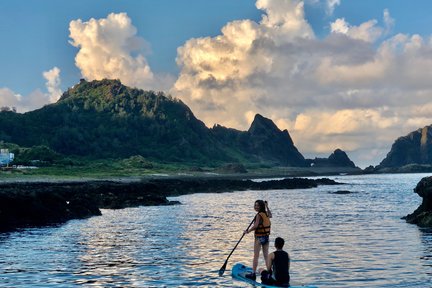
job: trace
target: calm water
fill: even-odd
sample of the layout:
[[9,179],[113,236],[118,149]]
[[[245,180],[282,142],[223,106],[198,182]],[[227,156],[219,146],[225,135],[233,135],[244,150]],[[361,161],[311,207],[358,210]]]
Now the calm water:
[[[119,210],[102,210],[103,215],[84,220],[75,220],[58,227],[25,229],[12,233],[0,234],[0,287],[68,287],[79,286],[102,287],[179,287],[196,286],[219,287],[249,287],[231,278],[230,269],[235,262],[252,263],[252,235],[247,235],[230,258],[225,274],[221,277],[216,274],[254,215],[253,204],[256,199],[267,199],[273,213],[272,237],[281,236],[286,239],[285,248],[290,252],[292,259],[291,274],[294,284],[312,284],[323,287],[430,287],[432,280],[432,230],[405,223],[400,217],[415,211],[422,199],[411,190],[425,174],[399,175],[338,176],[332,178],[348,184],[337,186],[322,186],[314,189],[294,190],[248,191],[217,194],[196,194],[173,198],[181,201],[183,205],[164,207],[144,207]],[[349,190],[356,193],[345,195],[330,194],[336,190]]]

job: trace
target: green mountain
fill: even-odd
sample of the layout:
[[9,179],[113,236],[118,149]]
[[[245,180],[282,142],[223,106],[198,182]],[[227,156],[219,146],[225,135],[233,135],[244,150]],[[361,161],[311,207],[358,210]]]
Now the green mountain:
[[194,116],[191,110],[179,100],[163,94],[126,87],[117,80],[105,80],[88,82],[82,79],[79,84],[67,90],[57,103],[44,106],[43,108],[22,114],[11,111],[0,112],[0,141],[16,144],[23,147],[45,146],[60,154],[84,157],[91,159],[112,158],[126,158],[137,154],[152,160],[167,162],[175,162],[203,164],[211,164],[235,162],[246,163],[262,163],[274,165],[305,166],[305,160],[295,147],[287,131],[280,131],[271,120],[257,115],[249,131],[239,131],[219,126],[210,129]]

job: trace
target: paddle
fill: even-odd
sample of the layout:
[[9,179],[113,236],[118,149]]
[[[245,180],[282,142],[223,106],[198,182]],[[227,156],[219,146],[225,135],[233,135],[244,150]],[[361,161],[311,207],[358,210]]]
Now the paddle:
[[[225,272],[228,260],[241,241],[245,234],[243,233],[241,237],[238,241],[236,245],[234,247],[231,252],[228,256],[225,262],[221,268],[220,268],[219,272],[219,276],[222,276],[224,273]],[[250,228],[255,219],[255,216],[254,218],[248,226],[246,230]]]

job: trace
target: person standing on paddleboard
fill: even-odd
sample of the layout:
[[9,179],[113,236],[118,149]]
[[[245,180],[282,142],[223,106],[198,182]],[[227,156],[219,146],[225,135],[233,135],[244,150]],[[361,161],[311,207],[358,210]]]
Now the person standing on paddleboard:
[[251,227],[244,231],[244,234],[247,234],[255,230],[254,251],[253,262],[252,264],[253,272],[244,276],[248,277],[247,278],[255,280],[256,278],[256,272],[258,264],[258,260],[261,248],[262,248],[265,263],[267,263],[269,247],[269,238],[271,226],[270,218],[273,216],[268,206],[267,201],[260,200],[256,200],[254,204],[254,208],[257,213],[254,220],[252,227]]

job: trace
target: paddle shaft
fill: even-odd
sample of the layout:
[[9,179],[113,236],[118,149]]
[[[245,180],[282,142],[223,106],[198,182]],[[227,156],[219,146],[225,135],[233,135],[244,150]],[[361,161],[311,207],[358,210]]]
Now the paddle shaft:
[[[239,244],[243,238],[245,234],[244,232],[241,237],[236,244],[228,256],[224,264],[220,270],[219,274],[222,275],[225,270],[228,260]],[[253,219],[246,229],[247,230],[248,230],[255,220],[255,216]]]

